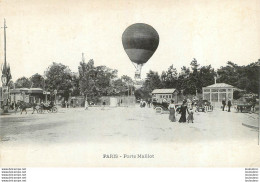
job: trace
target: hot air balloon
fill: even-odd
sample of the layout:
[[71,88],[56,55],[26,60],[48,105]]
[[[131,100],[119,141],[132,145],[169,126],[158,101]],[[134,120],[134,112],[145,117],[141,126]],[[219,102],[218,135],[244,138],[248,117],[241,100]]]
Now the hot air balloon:
[[126,28],[127,29],[123,32],[122,39],[122,43],[125,51],[129,58],[132,62],[134,65],[136,69],[135,75],[135,79],[141,79],[141,69],[144,64],[150,59],[156,50],[158,46],[159,42],[159,36],[156,30],[151,26],[147,24],[141,23],[135,23],[137,24],[133,24]]

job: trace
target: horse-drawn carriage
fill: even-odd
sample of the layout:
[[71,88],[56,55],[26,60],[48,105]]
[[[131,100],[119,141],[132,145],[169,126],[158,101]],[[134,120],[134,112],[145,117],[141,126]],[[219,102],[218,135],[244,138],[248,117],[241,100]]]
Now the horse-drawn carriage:
[[[156,101],[152,102],[153,106],[154,110],[155,108],[156,113],[162,113],[167,112],[170,110],[168,109],[169,103],[165,102],[160,103],[158,102],[154,102]],[[176,104],[175,106],[176,108],[176,112],[179,112],[180,110],[180,105]]]
[[196,111],[199,112],[208,112],[213,111],[213,107],[209,101],[207,100],[197,100],[199,101],[195,101],[195,104],[194,102],[196,109]]
[[56,106],[55,106],[53,102],[51,102],[51,103],[46,105],[42,103],[42,104],[39,105],[39,109],[36,111],[39,113],[43,113],[45,111],[49,112],[47,113],[51,112],[56,113],[58,111]]
[[235,107],[237,111],[238,112],[242,112],[240,113],[245,112],[249,112],[250,113],[252,111],[253,105],[248,103],[249,104],[237,104],[237,106]]
[[21,115],[24,110],[27,114],[27,110],[25,109],[32,108],[33,110],[32,114],[36,111],[38,113],[44,113],[44,111],[56,113],[58,110],[56,106],[55,106],[53,102],[50,102],[50,104],[46,104],[40,103],[42,104],[32,103],[28,103],[23,101],[19,101],[16,105],[15,110],[20,109],[21,113]]

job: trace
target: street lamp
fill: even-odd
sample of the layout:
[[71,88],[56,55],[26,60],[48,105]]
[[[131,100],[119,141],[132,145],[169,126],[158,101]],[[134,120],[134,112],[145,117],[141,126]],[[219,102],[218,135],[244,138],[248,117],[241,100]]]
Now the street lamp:
[[56,98],[57,90],[55,88],[54,92],[55,100],[55,105],[56,103]]
[[43,80],[43,85],[44,83],[43,88],[44,92],[43,92],[45,95],[45,103],[47,103],[47,95],[45,82],[46,76],[46,71],[44,71]]

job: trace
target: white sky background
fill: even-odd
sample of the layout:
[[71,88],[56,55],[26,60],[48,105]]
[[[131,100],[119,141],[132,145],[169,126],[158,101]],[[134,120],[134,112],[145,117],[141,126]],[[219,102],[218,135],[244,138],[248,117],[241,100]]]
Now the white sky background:
[[[7,62],[10,63],[13,80],[23,76],[29,77],[36,73],[42,74],[52,62],[59,62],[68,66],[76,73],[83,51],[87,62],[92,57],[97,65],[104,65],[119,70],[119,76],[126,74],[133,78],[135,69],[125,52],[122,45],[121,36],[125,29],[133,23],[147,23],[154,27],[160,35],[160,42],[158,48],[152,57],[142,69],[142,79],[149,70],[160,71],[166,70],[172,63],[179,71],[182,66],[188,66],[193,58],[197,59],[200,65],[212,65],[215,69],[225,65],[228,60],[232,61],[239,65],[245,65],[257,61],[260,57],[260,0],[198,0],[194,1],[188,0],[142,0],[138,1],[124,0],[112,0],[108,1],[102,0],[93,1],[89,0],[19,0],[0,0],[0,23],[2,27],[5,17],[7,22]],[[4,62],[3,49],[3,29],[0,29],[0,63]]]

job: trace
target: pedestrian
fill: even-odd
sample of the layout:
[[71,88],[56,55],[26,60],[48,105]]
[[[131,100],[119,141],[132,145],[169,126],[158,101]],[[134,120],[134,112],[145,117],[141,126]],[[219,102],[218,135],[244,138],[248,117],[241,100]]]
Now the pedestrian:
[[85,110],[89,109],[88,108],[88,102],[86,97],[85,102]]
[[194,98],[191,103],[191,107],[193,110],[194,104]]
[[103,101],[102,106],[102,110],[104,110],[106,103],[107,102]]
[[193,113],[194,113],[192,108],[190,108],[189,113],[187,120],[188,123],[191,122],[193,123],[194,117],[193,118]]
[[197,100],[195,100],[194,103],[195,108],[195,112],[198,112],[198,107]]
[[254,99],[253,97],[252,102],[252,111],[254,114],[255,110],[255,106],[257,102],[255,97]]
[[174,100],[171,100],[171,102],[169,106],[168,107],[168,108],[170,112],[169,116],[169,120],[172,122],[175,122],[176,120],[176,108],[174,102]]
[[189,113],[187,106],[187,102],[188,101],[184,100],[182,106],[181,104],[180,112],[181,116],[179,120],[179,123],[185,123],[186,121],[186,111]]
[[152,100],[148,99],[147,104],[148,108],[152,107],[151,106],[151,101]]
[[140,102],[140,106],[142,109],[143,105],[143,99],[141,99]]
[[146,101],[143,100],[142,108],[143,106],[145,109],[146,104]]
[[204,107],[204,112],[208,112],[209,109],[208,104],[205,100]]
[[226,102],[224,98],[222,101],[222,107],[223,111],[224,111],[226,104]]
[[230,109],[232,105],[230,98],[228,101],[228,112],[230,112]]

